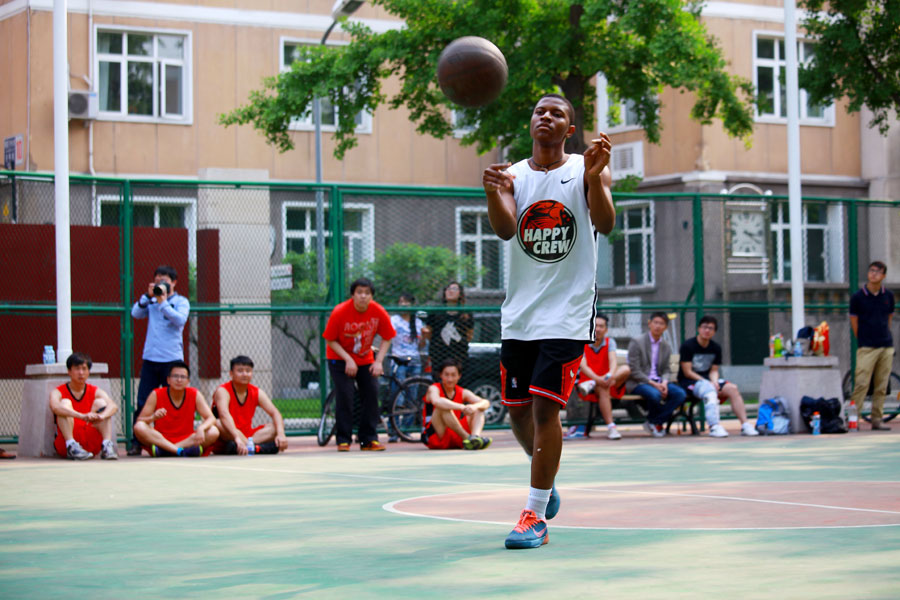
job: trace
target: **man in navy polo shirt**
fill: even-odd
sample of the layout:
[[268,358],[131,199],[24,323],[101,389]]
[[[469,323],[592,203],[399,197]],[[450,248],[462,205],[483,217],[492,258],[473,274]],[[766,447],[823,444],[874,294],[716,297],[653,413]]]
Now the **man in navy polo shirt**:
[[889,430],[890,428],[882,423],[883,408],[887,385],[891,370],[894,352],[892,336],[890,329],[895,305],[893,294],[882,285],[886,272],[886,265],[880,261],[874,261],[869,266],[867,274],[867,284],[850,298],[850,319],[852,330],[858,341],[855,377],[855,385],[851,399],[859,409],[874,377],[874,386],[871,405],[871,426],[873,430]]
[[[142,364],[137,399],[137,406],[134,416],[136,422],[150,393],[156,388],[166,386],[168,373],[173,363],[184,360],[183,338],[182,332],[189,315],[190,305],[189,300],[175,292],[177,281],[177,274],[173,266],[161,265],[155,271],[153,281],[148,284],[147,292],[139,298],[132,308],[132,316],[136,319],[148,318],[148,326],[142,358]],[[132,456],[141,454],[142,446],[134,436],[127,454]]]

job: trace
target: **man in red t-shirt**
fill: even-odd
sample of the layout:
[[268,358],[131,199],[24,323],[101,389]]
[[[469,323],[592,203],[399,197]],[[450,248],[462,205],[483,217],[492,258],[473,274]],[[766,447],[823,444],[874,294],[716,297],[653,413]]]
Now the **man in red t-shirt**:
[[[204,454],[204,447],[209,451],[219,436],[219,431],[215,426],[215,418],[201,393],[195,388],[188,386],[190,374],[188,365],[182,361],[174,361],[171,366],[167,378],[168,387],[158,388],[151,392],[135,424],[134,434],[151,456],[199,456]],[[194,416],[196,412],[204,420],[194,431]]]
[[[216,426],[220,433],[220,437],[214,449],[215,454],[274,454],[287,449],[287,442],[282,415],[265,392],[250,383],[253,376],[254,363],[248,356],[240,355],[230,360],[230,372],[231,380],[219,386],[213,394],[213,412],[217,417]],[[257,406],[268,414],[273,422],[253,427],[252,423]]]
[[[331,313],[323,335],[327,342],[326,356],[336,392],[336,438],[339,451],[349,451],[352,439],[354,382],[359,391],[361,408],[357,438],[363,451],[381,451],[386,448],[378,442],[377,429],[379,421],[378,392],[378,378],[384,373],[383,362],[395,333],[389,316],[382,306],[373,300],[375,289],[371,281],[361,277],[350,285],[351,298],[337,305]],[[377,356],[373,355],[372,344],[376,335],[382,338]]]
[[74,353],[67,358],[66,364],[70,381],[52,390],[49,399],[49,404],[57,425],[57,433],[53,445],[60,456],[75,460],[87,460],[99,453],[102,459],[113,460],[118,458],[115,443],[111,438],[111,417],[118,412],[118,407],[103,390],[87,382],[92,364],[91,357],[82,353]]
[[481,436],[485,421],[485,411],[491,406],[489,401],[458,385],[461,376],[459,364],[455,359],[450,358],[443,361],[440,366],[439,381],[429,387],[424,398],[423,413],[424,430],[422,434],[422,440],[429,449],[455,449],[478,450],[487,449],[493,438]]

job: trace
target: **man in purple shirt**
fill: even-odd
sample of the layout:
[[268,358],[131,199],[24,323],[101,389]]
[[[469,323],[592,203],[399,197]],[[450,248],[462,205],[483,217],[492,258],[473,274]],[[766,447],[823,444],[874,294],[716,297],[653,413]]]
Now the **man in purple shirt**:
[[664,437],[666,433],[665,426],[669,418],[686,399],[686,392],[676,384],[668,381],[671,350],[668,344],[662,337],[668,326],[668,316],[663,312],[655,312],[650,316],[648,333],[633,339],[628,348],[628,364],[632,372],[626,383],[626,392],[639,395],[647,401],[648,418],[643,427],[654,437]]

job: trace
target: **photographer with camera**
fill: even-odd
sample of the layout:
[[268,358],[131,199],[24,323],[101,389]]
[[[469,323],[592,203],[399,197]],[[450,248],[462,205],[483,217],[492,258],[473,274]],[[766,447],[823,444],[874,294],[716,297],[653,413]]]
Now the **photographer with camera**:
[[[189,315],[190,305],[189,300],[175,292],[177,274],[173,266],[161,265],[154,271],[154,280],[148,284],[147,292],[139,298],[132,308],[132,316],[136,319],[147,318],[149,322],[142,357],[142,363],[135,415],[135,422],[142,410],[147,398],[154,389],[166,386],[168,373],[173,363],[184,361],[183,337],[182,332]],[[141,455],[142,448],[136,437],[133,437],[128,452],[130,456]]]

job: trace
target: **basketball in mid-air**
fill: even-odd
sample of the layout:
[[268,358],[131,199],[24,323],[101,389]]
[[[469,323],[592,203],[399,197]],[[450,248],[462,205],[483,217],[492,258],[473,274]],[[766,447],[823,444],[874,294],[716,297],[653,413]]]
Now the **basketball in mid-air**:
[[448,44],[439,57],[437,71],[437,77],[441,90],[452,102],[465,107],[477,107],[486,105],[495,100],[501,93],[507,81],[508,69],[504,54],[491,42],[478,36],[468,36],[459,38]]

